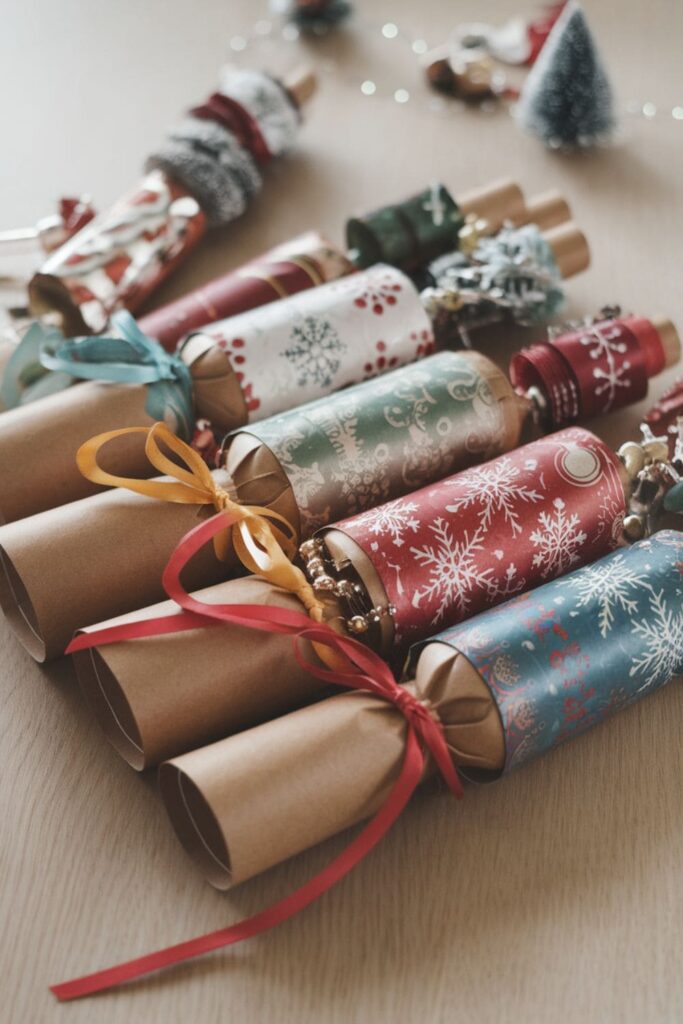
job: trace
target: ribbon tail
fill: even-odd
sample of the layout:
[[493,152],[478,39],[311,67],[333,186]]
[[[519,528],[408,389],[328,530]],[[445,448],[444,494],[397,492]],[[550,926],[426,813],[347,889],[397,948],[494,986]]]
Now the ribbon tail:
[[66,649],[64,654],[73,654],[79,651],[114,643],[154,636],[169,634],[220,625],[219,620],[210,618],[187,611],[180,611],[171,615],[127,622],[107,628],[80,633],[73,638]]
[[131,364],[104,361],[100,362],[88,362],[51,353],[43,348],[40,357],[40,361],[43,367],[54,372],[62,372],[83,380],[91,380],[106,381],[113,383],[150,384],[155,383],[164,378],[159,369],[155,366],[130,363]]
[[323,870],[288,896],[261,912],[236,924],[94,973],[53,986],[51,990],[59,1001],[67,1001],[87,996],[220,948],[230,946],[270,930],[300,912],[330,889],[356,866],[382,838],[401,814],[420,781],[425,758],[414,730],[409,728],[405,754],[400,773],[382,807],[351,843]]

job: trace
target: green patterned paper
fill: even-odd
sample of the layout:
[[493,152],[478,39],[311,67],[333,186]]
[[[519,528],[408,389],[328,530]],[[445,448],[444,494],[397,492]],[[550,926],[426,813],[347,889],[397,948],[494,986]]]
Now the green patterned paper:
[[287,475],[301,513],[301,536],[308,536],[315,529],[400,496],[498,453],[505,413],[468,353],[444,352],[261,422],[247,429],[273,452]]

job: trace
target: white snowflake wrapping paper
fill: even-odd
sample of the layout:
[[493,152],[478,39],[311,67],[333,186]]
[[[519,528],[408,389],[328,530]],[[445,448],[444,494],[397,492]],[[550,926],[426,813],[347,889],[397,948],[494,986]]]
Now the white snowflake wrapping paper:
[[395,611],[392,616],[397,642],[417,642],[440,628],[451,626],[521,591],[561,575],[606,554],[620,542],[625,505],[617,455],[593,434],[580,428],[569,428],[392,502],[338,523],[335,528],[349,535],[368,556]]
[[400,270],[384,265],[378,266],[214,324],[202,331],[202,335],[228,353],[243,391],[250,423],[327,395],[336,390],[411,362],[433,351],[434,344],[430,321],[412,282]]

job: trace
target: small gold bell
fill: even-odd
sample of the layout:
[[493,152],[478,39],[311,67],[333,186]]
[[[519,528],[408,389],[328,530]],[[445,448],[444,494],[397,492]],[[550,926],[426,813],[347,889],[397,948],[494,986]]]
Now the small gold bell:
[[644,467],[646,459],[644,450],[642,446],[636,442],[630,441],[623,444],[618,451],[618,455],[624,465],[630,479],[635,480]]
[[348,625],[351,632],[358,634],[365,633],[368,628],[368,624],[364,616],[356,615],[349,620]]
[[645,535],[645,522],[639,515],[627,515],[624,521],[624,534],[627,540],[631,542],[635,542],[641,540]]

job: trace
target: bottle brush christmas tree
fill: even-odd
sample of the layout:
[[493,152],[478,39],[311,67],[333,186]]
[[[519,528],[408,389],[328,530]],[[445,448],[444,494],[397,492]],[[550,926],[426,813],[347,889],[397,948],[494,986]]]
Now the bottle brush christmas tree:
[[616,127],[612,90],[583,11],[578,4],[570,0],[551,32],[523,88],[518,107],[518,117],[524,127],[541,138],[551,148],[589,147],[610,140]]

